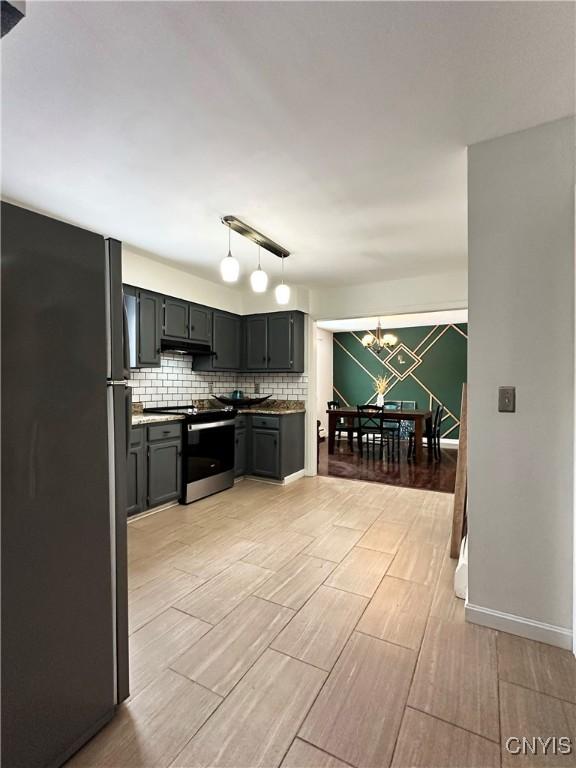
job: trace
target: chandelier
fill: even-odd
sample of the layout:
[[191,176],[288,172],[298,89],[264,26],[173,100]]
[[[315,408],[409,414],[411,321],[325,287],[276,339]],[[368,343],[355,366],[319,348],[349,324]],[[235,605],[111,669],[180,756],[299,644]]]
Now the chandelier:
[[376,330],[371,332],[367,332],[363,337],[361,341],[362,345],[366,348],[375,350],[379,354],[385,350],[389,350],[397,344],[398,338],[392,333],[383,331],[380,320],[379,318]]

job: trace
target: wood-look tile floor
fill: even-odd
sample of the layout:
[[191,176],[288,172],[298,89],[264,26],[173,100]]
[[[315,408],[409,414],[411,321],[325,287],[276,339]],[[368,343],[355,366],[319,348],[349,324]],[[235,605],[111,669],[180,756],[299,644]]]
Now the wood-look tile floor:
[[569,736],[576,750],[576,662],[569,652],[465,623],[463,602],[452,596],[453,563],[448,556],[452,495],[327,477],[305,478],[285,487],[245,480],[226,492],[186,507],[176,506],[129,522],[130,624],[132,695],[112,722],[70,761],[70,765],[98,768],[212,768],[412,768],[492,768],[511,765],[575,765],[575,755],[524,758],[505,752],[508,737]]

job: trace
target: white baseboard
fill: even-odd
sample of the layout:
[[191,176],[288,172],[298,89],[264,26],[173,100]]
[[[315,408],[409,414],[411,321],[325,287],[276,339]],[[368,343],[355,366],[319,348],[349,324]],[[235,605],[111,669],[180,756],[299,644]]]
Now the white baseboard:
[[466,621],[495,629],[569,650],[572,650],[572,630],[507,613],[502,612],[471,604],[467,602],[465,608]]
[[291,483],[305,476],[305,469],[302,469],[285,477],[283,481],[284,485]]
[[179,505],[179,501],[172,501],[172,502],[149,509],[137,514],[131,516],[127,518],[127,523],[129,524],[136,521],[148,516],[152,515],[170,508]]
[[295,481],[305,476],[305,470],[303,469],[285,477],[283,480],[279,480],[257,476],[251,475],[245,475],[246,479],[273,485],[286,485]]

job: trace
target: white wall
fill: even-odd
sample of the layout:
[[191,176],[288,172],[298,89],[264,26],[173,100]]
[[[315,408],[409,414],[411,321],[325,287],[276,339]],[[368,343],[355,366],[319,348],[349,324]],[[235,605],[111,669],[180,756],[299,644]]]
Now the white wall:
[[437,310],[465,309],[468,305],[467,271],[459,271],[441,274],[426,275],[398,280],[371,282],[361,285],[327,287],[312,290],[310,297],[310,311],[313,317],[318,320],[326,319],[355,318],[373,315],[386,315]]
[[325,436],[328,432],[328,427],[326,411],[327,402],[333,399],[333,336],[332,332],[316,327],[315,331],[316,337],[316,359],[317,363],[316,378],[316,409],[317,413],[316,418],[321,420]]
[[[574,120],[569,118],[472,146],[469,151],[469,597],[468,619],[570,648],[572,616],[574,376]],[[500,384],[517,386],[517,413],[497,413],[497,389]]]
[[221,283],[209,281],[156,260],[147,255],[143,255],[124,245],[122,251],[122,260],[123,282],[140,287],[186,300],[206,305],[223,310],[241,314],[243,310],[243,300],[242,293],[239,289],[231,288]]

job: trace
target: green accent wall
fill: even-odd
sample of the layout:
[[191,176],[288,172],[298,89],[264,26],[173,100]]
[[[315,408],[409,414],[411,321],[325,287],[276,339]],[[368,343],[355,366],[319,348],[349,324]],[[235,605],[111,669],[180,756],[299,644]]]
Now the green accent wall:
[[333,378],[334,396],[342,405],[353,406],[376,401],[374,381],[377,376],[391,376],[391,385],[384,398],[392,400],[415,400],[418,408],[435,408],[440,402],[446,407],[441,433],[442,437],[457,439],[459,435],[462,384],[466,381],[467,369],[467,324],[457,324],[394,329],[393,333],[398,337],[398,343],[391,352],[384,352],[380,355],[362,346],[361,340],[365,332],[335,333],[333,337]]

